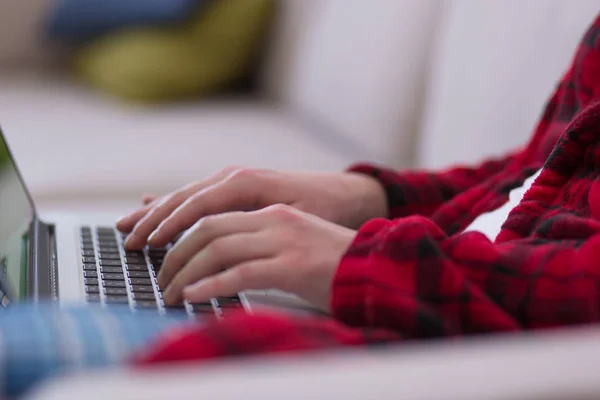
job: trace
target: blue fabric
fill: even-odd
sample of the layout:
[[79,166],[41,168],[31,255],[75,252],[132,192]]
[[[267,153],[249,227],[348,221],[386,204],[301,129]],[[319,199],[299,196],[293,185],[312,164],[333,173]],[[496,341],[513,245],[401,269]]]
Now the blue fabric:
[[194,9],[208,0],[56,0],[56,5],[53,9],[49,18],[47,30],[50,37],[71,43],[83,42],[109,32],[123,28],[134,26],[144,26],[176,23],[182,21]]
[[159,315],[155,312],[133,313],[127,308],[105,309],[86,306],[62,309],[52,306],[19,306],[0,311],[0,398],[16,398],[43,380],[54,376],[84,369],[98,368],[117,365],[124,362],[132,353],[150,342],[169,328],[192,323],[184,313],[169,317]]

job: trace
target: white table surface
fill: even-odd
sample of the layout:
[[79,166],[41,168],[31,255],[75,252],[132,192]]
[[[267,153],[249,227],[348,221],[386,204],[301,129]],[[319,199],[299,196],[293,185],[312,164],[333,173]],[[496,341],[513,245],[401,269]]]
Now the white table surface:
[[208,399],[231,400],[250,399],[273,400],[277,399],[296,400],[316,399],[373,400],[395,399],[467,400],[596,399],[600,398],[600,380],[597,373],[600,368],[600,329],[583,329],[534,337],[486,339],[463,342],[452,341],[412,347],[384,348],[382,352],[336,354],[297,358],[276,358],[229,363],[221,362],[200,365],[178,366],[171,364],[156,370],[135,372],[119,370],[78,375],[55,381],[34,392],[28,400],[57,400],[81,398],[88,400],[166,400]]

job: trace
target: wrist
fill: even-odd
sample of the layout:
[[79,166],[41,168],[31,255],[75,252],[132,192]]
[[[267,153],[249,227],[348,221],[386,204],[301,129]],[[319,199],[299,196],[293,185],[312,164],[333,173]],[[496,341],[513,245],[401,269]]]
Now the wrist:
[[360,226],[367,221],[376,218],[388,218],[389,212],[387,197],[384,187],[380,181],[373,177],[362,173],[352,172],[347,172],[345,175],[350,192],[354,194],[351,197],[353,203],[356,207],[353,214],[356,218],[351,225],[356,228]]

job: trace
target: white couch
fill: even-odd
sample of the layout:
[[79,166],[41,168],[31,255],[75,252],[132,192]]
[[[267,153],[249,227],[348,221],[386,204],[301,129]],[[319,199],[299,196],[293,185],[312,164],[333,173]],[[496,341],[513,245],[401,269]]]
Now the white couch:
[[440,167],[456,162],[467,162],[524,143],[561,71],[566,67],[576,42],[600,8],[594,0],[453,0],[283,0],[262,75],[260,95],[253,98],[220,98],[190,104],[148,108],[125,106],[55,72],[55,49],[42,39],[41,28],[49,0],[0,2],[0,121],[39,206],[47,209],[116,203],[119,208],[133,206],[140,191],[162,193],[231,164],[289,169],[341,169],[355,160],[372,160],[400,167]]

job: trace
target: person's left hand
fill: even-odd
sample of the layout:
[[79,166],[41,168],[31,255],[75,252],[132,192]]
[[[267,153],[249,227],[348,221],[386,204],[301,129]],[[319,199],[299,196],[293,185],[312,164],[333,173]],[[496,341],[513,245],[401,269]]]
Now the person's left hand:
[[159,286],[164,289],[163,298],[166,304],[176,304],[184,298],[193,303],[205,301],[212,297],[233,295],[240,291],[251,289],[278,289],[298,295],[325,311],[329,311],[331,285],[339,262],[355,237],[356,232],[285,205],[275,205],[257,211],[245,212],[234,212],[204,217],[185,233],[166,255],[158,279]]

